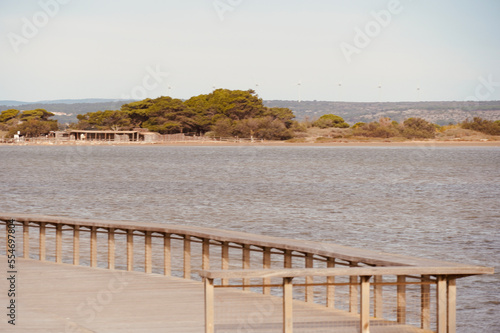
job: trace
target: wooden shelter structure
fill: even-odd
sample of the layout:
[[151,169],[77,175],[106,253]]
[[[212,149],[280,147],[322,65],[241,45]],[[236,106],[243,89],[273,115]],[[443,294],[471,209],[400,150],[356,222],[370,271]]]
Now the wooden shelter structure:
[[141,141],[141,133],[138,131],[123,131],[101,130],[70,130],[69,135],[70,139],[74,140],[95,141]]
[[150,132],[143,130],[120,131],[106,130],[69,130],[68,135],[70,140],[95,141],[110,141],[133,142],[144,141],[148,142],[152,142],[160,140],[160,135],[154,132]]

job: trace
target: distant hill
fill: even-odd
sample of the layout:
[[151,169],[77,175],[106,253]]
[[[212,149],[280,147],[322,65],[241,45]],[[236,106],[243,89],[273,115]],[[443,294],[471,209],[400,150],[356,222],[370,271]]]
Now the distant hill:
[[[70,99],[50,100],[46,100],[34,102],[28,102],[9,100],[0,100],[0,106],[19,106],[23,105],[42,104],[69,104],[92,103],[106,103],[124,101],[124,100],[111,99],[95,98],[88,98],[86,99]],[[129,102],[126,99],[125,102]]]
[[346,122],[352,125],[358,122],[368,122],[378,120],[383,117],[388,117],[399,122],[411,117],[419,117],[440,125],[445,125],[451,123],[458,123],[468,118],[479,117],[490,120],[500,120],[500,101],[462,102],[453,101],[437,102],[393,102],[371,103],[339,102],[317,101],[275,101],[271,100],[264,103],[266,107],[286,107],[292,109],[298,120],[304,120],[305,118],[316,119],[322,115],[331,113],[343,117]]
[[[62,104],[72,104],[91,103],[108,103],[123,102],[123,105],[124,104],[131,101],[127,100],[107,99],[97,98],[90,98],[86,99],[64,99],[56,100],[40,101],[35,103]],[[0,103],[1,105],[1,100]],[[31,104],[33,103],[28,103]]]
[[[479,117],[490,120],[500,120],[500,101],[462,102],[454,101],[432,102],[393,102],[371,103],[318,101],[295,101],[269,100],[263,102],[266,107],[287,107],[293,111],[297,120],[312,119],[318,118],[322,115],[331,113],[343,117],[348,124],[352,125],[358,122],[368,122],[387,117],[400,122],[411,117],[419,117],[441,125],[460,122],[468,118]],[[132,100],[92,99],[82,99],[72,100],[65,99],[59,100],[35,102],[29,103],[17,101],[0,101],[0,111],[13,108],[23,110],[42,108],[56,114],[55,119],[64,124],[77,121],[76,115],[99,111],[120,109],[123,104],[132,102]]]
[[27,103],[19,101],[9,100],[1,100],[0,102],[0,106],[15,106],[24,104],[28,104]]

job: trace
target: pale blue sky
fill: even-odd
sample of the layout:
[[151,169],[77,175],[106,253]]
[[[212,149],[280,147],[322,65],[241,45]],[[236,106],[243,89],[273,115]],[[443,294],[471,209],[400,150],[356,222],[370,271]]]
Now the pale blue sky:
[[[31,101],[54,99],[86,98],[156,97],[163,95],[184,98],[210,92],[212,88],[253,89],[264,99],[297,99],[308,100],[383,101],[448,100],[462,101],[474,96],[481,100],[500,100],[500,0],[463,1],[439,0],[357,0],[270,1],[258,0],[24,0],[1,0],[0,8],[0,99]],[[390,13],[390,18],[381,14],[384,21],[377,21],[373,13]],[[368,44],[356,31],[371,33]],[[36,31],[28,29],[30,24],[35,24]],[[160,71],[155,78],[150,73]]]

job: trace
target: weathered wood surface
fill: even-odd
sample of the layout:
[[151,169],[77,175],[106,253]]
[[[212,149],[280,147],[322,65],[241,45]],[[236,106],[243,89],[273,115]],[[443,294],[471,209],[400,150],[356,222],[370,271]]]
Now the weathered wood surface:
[[301,269],[297,268],[285,269],[257,269],[235,270],[203,270],[199,272],[200,276],[212,279],[223,278],[274,278],[320,276],[371,276],[394,275],[452,275],[455,277],[483,274],[494,274],[494,268],[473,266],[467,267],[417,267],[405,266],[401,267],[391,266],[389,267],[362,267],[340,268],[309,268]]
[[130,222],[106,220],[76,219],[64,217],[26,214],[12,214],[0,212],[0,220],[7,221],[14,218],[17,222],[47,223],[74,225],[89,228],[95,227],[100,228],[128,231],[159,233],[166,234],[188,235],[200,239],[209,239],[220,242],[229,242],[244,245],[251,245],[263,248],[275,248],[287,251],[295,251],[353,262],[361,262],[376,266],[409,266],[432,267],[469,267],[470,265],[430,259],[419,258],[350,247],[334,244],[274,237],[241,232],[194,226],[183,226],[166,224],[130,221]]
[[[160,275],[85,267],[26,259],[17,259],[17,273],[16,324],[14,329],[4,318],[0,323],[0,332],[170,332],[174,333],[193,332],[199,333],[204,331],[204,290],[201,282]],[[277,297],[224,288],[215,291],[215,317],[216,333],[234,333],[240,331],[271,332],[281,332],[282,312],[282,299]],[[341,311],[330,309],[320,305],[294,301],[294,332],[323,332],[334,327],[340,332],[358,332],[356,326],[359,321],[359,316]],[[385,321],[371,320],[370,332],[430,332],[411,327],[393,324],[387,325]],[[0,270],[6,271],[6,256],[0,256]],[[6,295],[3,291],[0,295],[0,302],[5,305]],[[6,281],[2,280],[0,290],[6,290]]]

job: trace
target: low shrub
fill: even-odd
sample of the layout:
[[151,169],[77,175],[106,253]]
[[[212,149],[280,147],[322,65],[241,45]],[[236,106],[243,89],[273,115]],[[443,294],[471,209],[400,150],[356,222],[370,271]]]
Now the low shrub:
[[461,123],[461,128],[468,129],[480,132],[485,134],[492,135],[500,135],[500,120],[492,121],[483,119],[479,117],[474,117],[472,121],[468,120],[468,119]]

